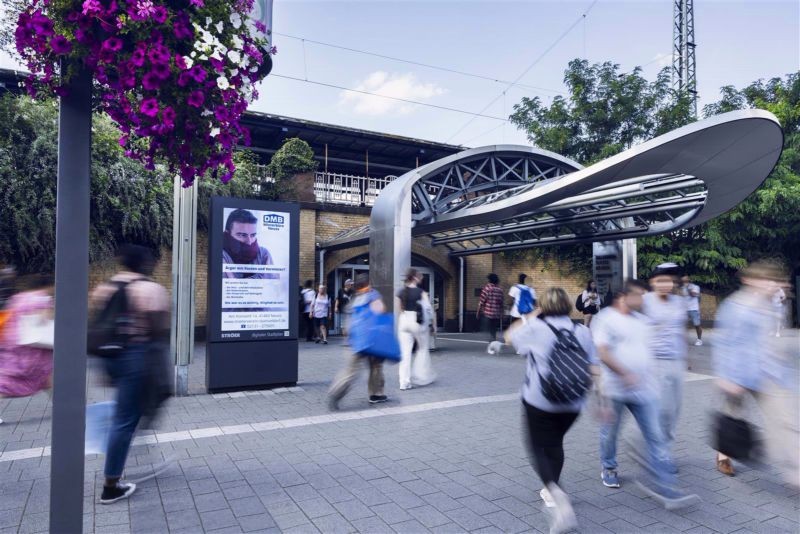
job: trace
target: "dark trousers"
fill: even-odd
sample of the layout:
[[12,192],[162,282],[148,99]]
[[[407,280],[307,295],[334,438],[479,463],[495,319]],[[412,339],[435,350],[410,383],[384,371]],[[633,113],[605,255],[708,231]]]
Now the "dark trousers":
[[497,332],[502,329],[501,318],[491,318],[481,314],[481,330],[487,332],[489,337],[489,341],[496,341]]
[[307,312],[303,316],[303,323],[305,327],[305,335],[306,341],[312,341],[315,336],[315,332],[314,321]]
[[114,413],[110,430],[106,455],[104,473],[107,478],[118,478],[122,475],[133,436],[142,414],[146,372],[146,352],[148,347],[144,345],[138,345],[127,349],[120,354],[106,360],[106,368],[113,385],[117,389],[116,401],[117,405]]
[[532,465],[546,487],[550,483],[558,484],[564,461],[563,438],[578,417],[579,413],[552,413],[541,410],[530,405],[523,400],[523,403],[528,430],[527,443],[531,457]]

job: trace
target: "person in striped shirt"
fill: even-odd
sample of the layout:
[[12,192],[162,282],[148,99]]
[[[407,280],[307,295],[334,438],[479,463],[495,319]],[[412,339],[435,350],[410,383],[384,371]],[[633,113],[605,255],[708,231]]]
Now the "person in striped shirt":
[[501,329],[502,324],[504,292],[499,285],[499,278],[495,273],[491,273],[487,276],[488,282],[483,288],[480,295],[476,316],[481,322],[481,329],[487,331],[490,342],[495,341],[497,332]]

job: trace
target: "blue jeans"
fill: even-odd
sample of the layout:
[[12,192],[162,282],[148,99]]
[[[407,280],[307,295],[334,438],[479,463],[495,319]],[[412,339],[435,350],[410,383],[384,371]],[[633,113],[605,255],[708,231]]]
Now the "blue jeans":
[[622,419],[623,409],[627,408],[635,418],[644,439],[649,463],[649,470],[658,485],[665,487],[674,488],[677,479],[671,472],[672,461],[659,424],[659,414],[658,405],[655,399],[639,403],[615,399],[611,399],[613,414],[613,420],[600,426],[600,452],[602,468],[616,470],[617,466],[616,454],[617,450],[617,438]]
[[106,369],[117,392],[116,400],[117,404],[110,430],[105,462],[104,474],[106,478],[118,478],[122,476],[131,442],[137,426],[142,415],[143,401],[142,391],[145,386],[145,366],[147,345],[137,345],[129,348],[117,356],[110,358],[106,361]]

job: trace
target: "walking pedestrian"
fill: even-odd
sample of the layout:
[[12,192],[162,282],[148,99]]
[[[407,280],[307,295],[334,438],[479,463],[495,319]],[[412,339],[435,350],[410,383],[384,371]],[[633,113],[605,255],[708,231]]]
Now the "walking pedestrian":
[[[771,300],[777,287],[788,281],[781,265],[766,261],[758,261],[740,271],[741,288],[722,303],[717,311],[715,341],[711,349],[717,386],[724,396],[723,413],[736,419],[743,419],[744,402],[748,397],[756,401],[764,417],[767,450],[776,467],[794,488],[800,488],[800,432],[798,428],[798,393],[794,365],[797,355],[796,344],[791,354],[781,348],[780,342],[774,339],[774,314]],[[730,457],[717,452],[717,470],[728,476],[734,476],[735,472]]]
[[346,336],[349,325],[352,310],[350,305],[353,294],[353,283],[351,279],[346,279],[344,283],[344,287],[339,289],[339,291],[335,301],[334,311],[337,317],[340,330],[342,334]]
[[567,293],[562,288],[547,288],[540,302],[540,309],[527,316],[525,322],[517,321],[506,331],[506,341],[527,356],[526,378],[522,388],[522,400],[527,426],[527,441],[533,466],[545,486],[539,494],[547,507],[552,509],[551,533],[565,532],[577,527],[576,517],[569,498],[559,483],[565,459],[563,444],[564,437],[578,417],[592,383],[592,375],[598,373],[594,347],[589,329],[582,325],[575,325],[569,317],[572,306]]
[[327,289],[325,285],[319,285],[317,293],[311,306],[311,311],[309,314],[313,321],[316,337],[316,343],[328,344],[327,337],[328,322],[331,314],[331,300],[327,293]]
[[599,294],[596,282],[594,279],[587,282],[586,289],[581,293],[580,300],[582,307],[579,311],[583,312],[584,318],[584,324],[588,327],[591,323],[592,319],[600,310],[602,303],[602,299]]
[[483,286],[479,299],[478,308],[476,312],[476,318],[479,318],[481,322],[481,329],[487,332],[489,339],[489,343],[495,341],[497,333],[502,327],[503,306],[503,292],[499,285],[499,279],[496,274],[490,273],[487,277],[488,282]]
[[643,312],[647,316],[650,327],[650,349],[656,360],[656,372],[659,395],[659,424],[670,451],[675,438],[675,432],[681,408],[686,367],[687,345],[685,337],[686,308],[683,298],[674,294],[675,282],[678,272],[678,266],[673,263],[665,263],[656,267],[650,278],[651,291],[643,297]]
[[[398,337],[402,354],[399,366],[399,374],[400,390],[407,390],[415,386],[423,386],[432,383],[436,377],[431,365],[431,359],[429,349],[429,332],[432,316],[432,309],[427,292],[418,286],[422,281],[422,276],[415,268],[408,268],[405,279],[405,287],[397,293],[397,305],[399,310]],[[416,351],[412,350],[416,344]]]
[[771,300],[775,316],[775,337],[780,337],[783,324],[785,319],[784,304],[786,300],[786,294],[783,288],[779,284],[773,293],[772,292]]
[[307,342],[314,341],[314,324],[312,314],[312,306],[316,297],[316,294],[313,289],[313,280],[306,280],[304,287],[301,293],[304,302],[303,311],[303,315],[306,339]]
[[536,292],[533,288],[525,284],[527,278],[527,274],[521,273],[518,277],[518,283],[510,288],[508,294],[513,300],[510,315],[513,320],[519,320],[534,310],[536,306]]
[[[133,245],[125,245],[118,256],[120,270],[109,281],[98,286],[91,295],[90,302],[94,317],[92,325],[96,325],[106,317],[114,327],[110,339],[120,349],[104,358],[107,373],[116,392],[116,405],[109,434],[104,469],[105,479],[100,504],[109,504],[128,497],[137,489],[134,483],[120,482],[134,433],[142,416],[150,416],[164,398],[153,395],[153,364],[163,353],[164,344],[168,343],[170,328],[170,304],[168,290],[150,279],[155,263],[152,253],[146,248]],[[108,317],[113,310],[115,317]],[[94,327],[90,326],[90,334]]]
[[49,276],[40,275],[33,277],[29,288],[9,297],[4,310],[5,319],[0,334],[0,397],[24,397],[33,395],[42,390],[50,389],[53,368],[52,347],[29,344],[27,330],[52,317],[53,301],[50,291],[52,280]]
[[[369,368],[368,391],[370,404],[387,402],[388,398],[384,392],[385,379],[383,369],[384,360],[382,358],[355,353],[351,357],[346,366],[336,377],[331,384],[328,394],[328,402],[330,409],[337,410],[340,402],[355,381],[363,362],[367,364]],[[354,312],[359,308],[368,306],[372,312],[377,314],[384,313],[385,307],[378,292],[369,285],[369,277],[367,273],[361,273],[356,276],[355,289],[355,295],[351,303],[354,311],[353,320],[350,327],[350,337],[365,327],[359,323]]]
[[647,291],[647,285],[637,280],[629,280],[624,284],[623,289],[614,295],[611,306],[604,308],[593,321],[591,330],[602,366],[602,379],[598,394],[603,404],[609,405],[609,411],[601,421],[600,437],[601,479],[604,487],[619,488],[620,484],[617,472],[617,439],[624,411],[629,411],[634,417],[644,439],[647,451],[647,465],[653,476],[653,483],[644,489],[669,509],[686,506],[696,501],[697,497],[693,495],[686,495],[677,490],[672,461],[658,422],[658,403],[655,374],[655,361],[648,346],[649,329],[641,314],[643,297]]
[[700,309],[700,296],[701,294],[699,286],[691,282],[689,275],[685,274],[682,278],[682,284],[680,289],[681,295],[685,298],[687,313],[692,324],[694,326],[697,337],[695,342],[695,346],[703,346],[702,336],[703,332],[701,324]]

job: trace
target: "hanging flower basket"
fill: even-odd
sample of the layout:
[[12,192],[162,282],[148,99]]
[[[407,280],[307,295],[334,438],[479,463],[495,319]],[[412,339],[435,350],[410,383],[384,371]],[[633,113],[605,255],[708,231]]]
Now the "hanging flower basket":
[[139,160],[150,170],[160,161],[180,175],[187,186],[208,171],[226,183],[236,170],[231,156],[237,143],[249,145],[249,131],[239,123],[247,105],[259,96],[254,87],[271,69],[269,33],[262,24],[249,19],[254,0],[31,0],[31,4],[19,16],[15,35],[17,49],[33,75],[26,84],[30,95],[64,95],[70,78],[80,66],[92,72],[97,105],[119,125],[122,135],[119,141],[129,157]]

